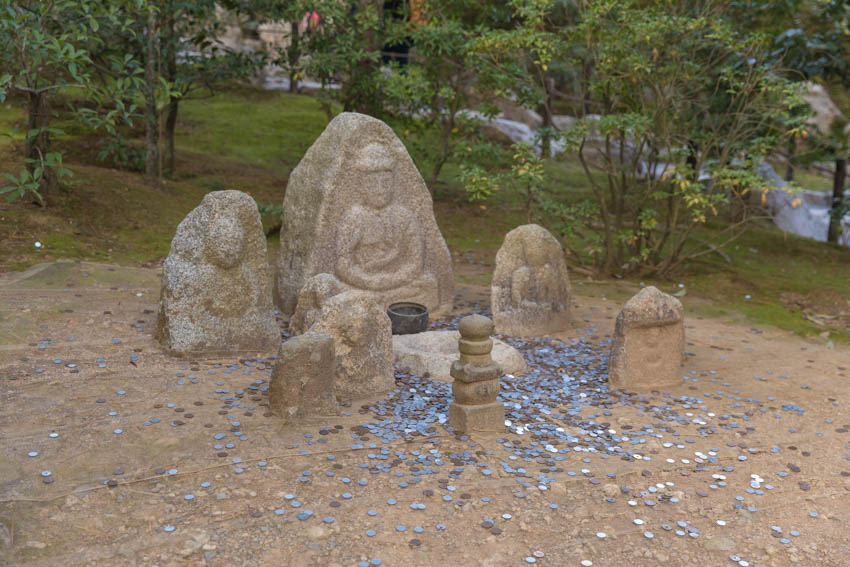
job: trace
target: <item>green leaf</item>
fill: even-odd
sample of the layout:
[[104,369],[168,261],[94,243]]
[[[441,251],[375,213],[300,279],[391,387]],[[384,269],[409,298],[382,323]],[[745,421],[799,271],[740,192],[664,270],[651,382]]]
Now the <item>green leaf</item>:
[[44,206],[44,202],[43,198],[40,194],[36,188],[30,188],[30,192],[34,194],[37,198],[39,202],[42,206]]

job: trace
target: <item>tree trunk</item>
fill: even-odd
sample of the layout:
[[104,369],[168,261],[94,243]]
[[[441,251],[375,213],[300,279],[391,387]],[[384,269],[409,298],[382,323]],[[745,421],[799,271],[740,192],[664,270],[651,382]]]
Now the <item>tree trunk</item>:
[[149,183],[154,186],[158,186],[160,177],[158,149],[159,137],[159,118],[156,106],[155,93],[157,82],[156,64],[157,60],[156,23],[156,14],[152,9],[148,15],[147,28],[147,43],[145,69],[145,80],[146,86],[145,93],[146,145],[146,157],[145,172]]
[[694,141],[689,140],[687,145],[688,153],[686,159],[686,164],[692,169],[692,181],[697,182],[699,178],[698,163],[698,147]]
[[427,183],[427,186],[432,195],[433,195],[438,177],[444,164],[447,162],[450,154],[449,148],[451,135],[451,130],[453,127],[453,119],[450,125],[444,126],[441,136],[441,151],[433,167]]
[[[353,85],[352,99],[345,105],[351,110],[379,118],[381,113],[381,107],[379,93],[375,90],[373,76],[379,67],[380,59],[376,60],[363,56],[354,66],[354,75],[351,79]],[[382,39],[379,30],[368,28],[361,32],[360,41],[363,50],[367,53],[380,51],[383,45]],[[360,10],[367,11],[374,10],[378,21],[381,22],[383,2],[379,0],[360,0]]]
[[328,97],[323,93],[326,93],[329,87],[330,79],[326,77],[321,77],[321,90],[319,95],[317,98],[324,113],[329,124],[334,117],[332,105]]
[[[168,1],[165,8],[165,24],[162,31],[165,36],[165,77],[173,89],[178,77],[177,57],[178,45],[178,38],[176,30],[174,2]],[[164,150],[164,160],[165,164],[164,169],[172,176],[175,172],[175,134],[179,103],[179,98],[171,95],[166,118],[164,135],[165,139]]]
[[[27,131],[49,127],[50,115],[49,100],[46,92],[29,92]],[[27,168],[31,174],[51,150],[50,132],[42,131],[35,136],[26,140],[25,158],[32,161],[27,161]],[[42,176],[39,182],[39,193],[44,197],[54,191],[57,185],[57,178],[52,169],[44,167]]]
[[[461,100],[460,90],[458,84],[453,84],[455,96],[452,100],[449,110],[449,114],[444,122],[441,133],[440,150],[440,154],[433,168],[427,184],[428,188],[433,196],[435,189],[437,180],[442,168],[449,159],[452,153],[451,137],[456,125],[455,119]],[[436,114],[439,110],[432,105],[432,114]],[[458,71],[458,78],[459,76],[462,71]]]
[[593,63],[591,59],[589,59],[583,62],[582,69],[581,86],[582,90],[583,108],[584,117],[591,113],[591,103],[592,105],[590,90],[590,83],[593,67]]
[[168,113],[166,117],[165,128],[165,168],[169,175],[174,175],[176,170],[175,159],[175,134],[180,98],[172,96],[169,102]]
[[788,159],[786,163],[786,171],[784,177],[785,181],[789,182],[793,181],[794,175],[794,170],[793,161],[796,151],[796,141],[792,138],[789,142],[788,150],[789,154]]
[[836,159],[835,166],[835,172],[833,182],[833,187],[829,226],[828,230],[827,241],[837,243],[841,232],[842,208],[847,170],[847,158]]
[[301,57],[300,38],[298,28],[299,22],[294,21],[290,23],[290,45],[287,51],[287,59],[290,71],[289,74],[289,93],[298,93],[298,88],[297,67]]
[[[538,108],[543,119],[542,126],[545,130],[553,126],[552,113],[553,98],[552,94],[554,87],[554,80],[544,76],[543,85],[544,83],[545,94],[543,104]],[[543,158],[547,158],[551,156],[551,136],[547,133],[541,136],[541,154]],[[548,133],[548,130],[543,131]]]

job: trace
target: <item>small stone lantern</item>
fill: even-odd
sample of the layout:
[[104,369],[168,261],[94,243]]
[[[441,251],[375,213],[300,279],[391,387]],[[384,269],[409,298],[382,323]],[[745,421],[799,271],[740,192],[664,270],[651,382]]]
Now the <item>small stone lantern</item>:
[[494,325],[489,318],[477,314],[462,318],[458,326],[461,337],[459,341],[460,359],[452,363],[451,375],[454,379],[452,387],[454,399],[449,408],[449,423],[457,432],[464,433],[475,431],[501,431],[504,427],[504,404],[496,399],[500,390],[499,379],[502,373],[500,366],[490,358],[493,342],[489,337],[494,331]]

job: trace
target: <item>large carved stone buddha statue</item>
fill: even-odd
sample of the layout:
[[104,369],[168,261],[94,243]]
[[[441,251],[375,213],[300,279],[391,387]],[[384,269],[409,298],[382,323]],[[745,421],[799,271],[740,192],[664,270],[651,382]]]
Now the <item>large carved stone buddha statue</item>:
[[293,315],[299,291],[312,276],[324,273],[335,277],[340,283],[340,290],[354,289],[366,292],[383,307],[398,301],[412,301],[424,304],[436,317],[451,310],[453,288],[450,254],[435,222],[430,193],[403,145],[388,126],[377,119],[354,113],[343,113],[333,120],[291,174],[284,201],[276,295],[277,303],[284,315]]

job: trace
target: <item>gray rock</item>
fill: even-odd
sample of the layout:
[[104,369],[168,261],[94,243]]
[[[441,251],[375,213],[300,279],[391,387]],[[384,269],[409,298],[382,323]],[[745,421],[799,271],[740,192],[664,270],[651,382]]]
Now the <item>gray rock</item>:
[[[772,188],[765,194],[765,204],[773,218],[773,222],[782,230],[823,242],[827,240],[831,203],[831,193],[813,190],[793,191],[787,182],[778,175],[769,163],[765,162],[759,166],[759,173]],[[841,224],[842,228],[838,243],[850,247],[850,213],[843,217]],[[850,191],[845,191],[844,199],[850,198]]]
[[479,120],[482,124],[482,132],[488,137],[504,143],[526,142],[533,145],[535,140],[534,130],[529,126],[522,122],[501,117],[488,117],[481,112],[476,110],[462,109],[457,113],[461,118],[465,118],[469,120]]
[[504,97],[496,97],[493,101],[494,106],[500,110],[500,117],[509,120],[522,123],[535,130],[540,128],[543,124],[543,117],[535,111],[524,107],[520,105],[513,99]]
[[326,300],[346,290],[345,286],[331,274],[322,273],[309,278],[300,291],[294,314],[289,322],[289,329],[292,334],[302,334],[315,323],[321,311],[322,306]]
[[559,130],[563,131],[568,130],[574,126],[578,120],[577,118],[571,116],[565,115],[554,115],[552,118],[553,126]]
[[[840,109],[833,100],[824,86],[813,82],[809,81],[804,84],[806,89],[803,95],[803,99],[808,103],[812,111],[807,123],[813,126],[823,135],[829,135],[836,125],[840,127],[850,128],[850,125],[842,124],[844,120],[844,116]],[[844,133],[848,133],[847,128]]]
[[277,347],[281,337],[274,316],[269,280],[265,237],[255,201],[245,193],[231,190],[213,192],[206,195],[199,206],[189,213],[178,226],[169,254],[163,265],[160,305],[156,337],[166,347],[175,353],[194,353],[267,352]]
[[[392,336],[395,368],[400,371],[409,372],[415,376],[451,381],[450,369],[453,361],[458,359],[458,342],[460,335],[458,331],[428,331],[422,333]],[[492,359],[507,373],[517,374],[526,371],[526,363],[518,350],[497,339],[493,339]]]
[[367,294],[357,291],[347,291],[325,300],[318,318],[308,332],[326,334],[333,338],[336,360],[336,370],[334,376],[334,392],[338,401],[348,401],[367,397],[390,391],[395,385],[393,367],[391,324],[386,312]]
[[548,231],[535,223],[518,227],[507,234],[503,244],[496,256],[495,267],[491,289],[491,306],[497,333],[516,336],[539,336],[566,330],[570,323],[570,285],[563,251],[559,243]]
[[333,338],[325,334],[315,333],[309,333],[293,337],[280,346],[269,385],[269,403],[271,411],[282,417],[285,424],[291,422],[294,418],[306,415],[335,415],[338,410],[334,395],[334,384],[337,364]]
[[435,221],[430,193],[402,143],[387,125],[376,119],[356,113],[342,113],[335,118],[307,152],[290,176],[284,200],[280,256],[276,281],[276,299],[283,314],[289,317],[295,310],[298,294],[309,278],[320,273],[332,274],[348,289],[360,290],[370,295],[384,310],[392,302],[411,301],[425,305],[434,317],[450,312],[453,298],[453,278],[449,251]]
[[685,342],[683,306],[679,300],[651,286],[647,286],[625,303],[617,318],[609,357],[609,387],[620,389],[643,390],[673,385],[680,382],[680,369],[683,359]]

